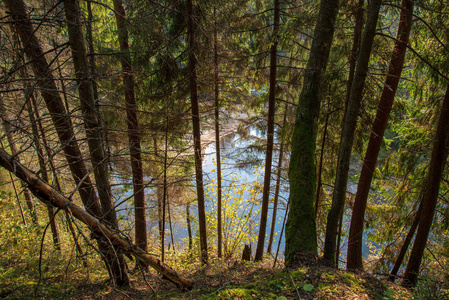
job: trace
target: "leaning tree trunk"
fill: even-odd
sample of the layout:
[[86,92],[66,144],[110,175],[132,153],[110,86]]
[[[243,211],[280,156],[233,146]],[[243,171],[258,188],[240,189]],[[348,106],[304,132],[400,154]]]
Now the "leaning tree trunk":
[[148,246],[147,237],[145,206],[145,200],[142,163],[141,154],[141,145],[138,118],[137,115],[137,107],[135,99],[134,86],[134,80],[131,63],[131,57],[129,51],[127,22],[125,19],[126,13],[121,0],[114,0],[114,9],[118,31],[118,36],[120,45],[123,82],[125,93],[125,99],[127,119],[128,135],[128,140],[130,151],[131,166],[133,177],[134,204],[135,212],[135,239],[138,246],[146,251]]
[[262,202],[260,222],[258,241],[254,261],[261,261],[263,258],[263,253],[265,241],[266,229],[270,193],[271,175],[272,158],[274,138],[274,128],[275,106],[276,86],[277,52],[280,7],[279,6],[279,0],[274,0],[274,18],[272,39],[272,43],[270,53],[270,79],[269,98],[267,128],[267,144],[265,165],[264,184],[262,198]]
[[391,110],[403,67],[406,51],[412,24],[413,8],[413,1],[409,0],[403,0],[397,36],[388,72],[372,129],[358,184],[351,221],[348,243],[347,262],[347,269],[363,269],[362,254],[362,247],[363,225],[368,195],[383,137]]
[[335,25],[340,0],[322,0],[309,59],[306,68],[303,86],[300,96],[292,140],[292,150],[289,170],[290,190],[290,210],[286,226],[285,265],[290,266],[300,263],[303,255],[306,259],[317,255],[317,243],[315,209],[314,205],[316,196],[316,169],[315,162],[316,136],[322,95],[321,91],[334,33]]
[[435,136],[434,142],[427,178],[423,190],[422,209],[419,224],[414,243],[405,272],[404,277],[403,285],[408,286],[414,286],[416,285],[420,267],[424,251],[432,224],[438,199],[439,187],[446,161],[448,156],[449,124],[449,85],[448,85],[443,102]]
[[340,217],[343,213],[346,197],[346,191],[348,178],[349,166],[355,130],[356,130],[358,113],[363,95],[365,80],[367,75],[369,62],[373,41],[375,36],[379,12],[382,0],[371,0],[370,5],[361,45],[355,75],[351,89],[343,126],[339,154],[336,177],[333,194],[332,206],[328,214],[326,229],[326,235],[324,251],[324,259],[328,261],[333,265],[336,264],[335,253],[336,255],[336,244],[338,225]]
[[201,253],[201,263],[206,264],[208,260],[206,224],[205,205],[202,164],[200,123],[199,108],[198,93],[196,69],[197,64],[196,49],[196,37],[195,37],[197,29],[193,5],[192,0],[187,0],[187,25],[189,65],[189,82],[191,99],[193,131],[194,146],[195,164],[196,181],[198,210],[198,217]]
[[[82,201],[88,213],[97,217],[101,217],[102,213],[95,190],[91,181],[75,136],[72,123],[67,113],[55,83],[55,81],[40,44],[34,33],[34,29],[27,15],[24,2],[20,0],[4,0],[13,20],[23,45],[24,51],[30,62],[43,98],[50,114],[72,174]],[[112,272],[113,279],[120,279],[121,275],[120,270],[116,271],[112,270],[109,260],[108,253],[113,253],[113,250],[106,240],[98,239],[99,248],[104,256],[105,262],[108,270]],[[120,284],[120,280],[116,280],[116,284]]]
[[16,161],[13,157],[0,148],[0,166],[1,166],[27,183],[34,195],[45,203],[64,210],[68,211],[71,215],[85,224],[97,235],[102,237],[116,247],[132,255],[144,264],[151,266],[163,276],[172,282],[182,287],[189,289],[193,288],[193,283],[189,280],[183,277],[162,262],[133,244],[127,239],[123,238],[121,234],[114,229],[110,229],[107,225],[101,223],[99,219],[84,210],[65,197],[47,183],[43,181],[31,171]]

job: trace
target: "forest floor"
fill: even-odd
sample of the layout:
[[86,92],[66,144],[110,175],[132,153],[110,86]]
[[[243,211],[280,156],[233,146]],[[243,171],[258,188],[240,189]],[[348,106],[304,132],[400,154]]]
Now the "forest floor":
[[[122,289],[111,287],[105,279],[107,275],[98,268],[97,274],[93,269],[63,274],[63,268],[53,272],[47,268],[39,281],[37,272],[19,262],[12,264],[0,259],[0,298],[13,299],[275,299],[279,300],[292,299],[436,299],[430,295],[416,295],[396,284],[381,280],[367,273],[355,274],[318,265],[300,267],[288,270],[280,266],[273,268],[273,260],[267,260],[262,263],[251,263],[215,261],[204,267],[198,265],[190,267],[190,273],[185,275],[196,284],[191,291],[182,290],[170,282],[163,279],[151,270],[145,273],[145,279],[140,271],[131,274],[131,287]],[[63,275],[55,275],[61,271]]]

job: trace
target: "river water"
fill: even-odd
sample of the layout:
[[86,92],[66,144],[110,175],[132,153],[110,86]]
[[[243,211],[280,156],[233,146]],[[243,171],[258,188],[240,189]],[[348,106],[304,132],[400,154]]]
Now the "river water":
[[[236,238],[236,232],[242,230],[242,236],[238,236],[240,245],[239,250],[245,244],[252,244],[254,253],[257,242],[257,236],[259,229],[260,213],[262,194],[265,153],[254,150],[250,145],[265,138],[266,133],[261,132],[255,127],[249,127],[244,137],[234,131],[221,136],[222,177],[223,194],[224,202],[227,202],[227,207],[223,209],[223,217],[228,225],[224,229],[225,239]],[[203,150],[203,176],[206,198],[206,212],[208,216],[208,236],[216,237],[216,187],[217,176],[215,159],[216,155],[215,143],[209,141],[208,145]],[[173,205],[170,208],[172,219],[172,231],[175,248],[179,250],[188,246],[188,234],[185,216],[185,205]],[[276,253],[280,235],[284,220],[286,205],[289,193],[288,184],[282,180],[277,214],[275,222],[275,234],[272,249],[272,256]],[[118,202],[123,203],[118,206],[120,215],[127,219],[132,220],[132,204],[122,199],[131,198],[132,190],[123,190],[115,189],[114,194],[120,194]],[[155,201],[151,201],[148,217],[148,233],[154,237],[158,235],[158,226],[156,214],[157,209],[154,205]],[[274,189],[276,179],[273,171],[272,178],[272,183],[266,233],[265,248],[266,249],[272,221]],[[373,250],[377,250],[382,246],[367,242],[369,231],[364,231],[364,245],[362,251],[364,257],[368,258]],[[344,231],[348,232],[351,211],[347,208],[343,220]],[[346,260],[347,236],[342,236],[341,259]],[[166,246],[172,245],[170,227],[167,216],[166,231]],[[285,246],[285,238],[283,234],[279,247],[279,256],[283,257]],[[148,188],[146,194],[148,199],[156,199],[156,193],[154,188]],[[357,188],[356,183],[348,182],[348,192],[355,193]],[[278,151],[274,151],[273,167],[278,165]],[[192,222],[193,234],[198,234],[197,222]],[[197,208],[195,204],[191,208],[191,214],[196,218]],[[212,238],[211,242],[216,243],[216,239]],[[252,239],[248,239],[248,235],[252,235]],[[339,265],[344,267],[344,262]],[[147,207],[150,205],[147,199]]]

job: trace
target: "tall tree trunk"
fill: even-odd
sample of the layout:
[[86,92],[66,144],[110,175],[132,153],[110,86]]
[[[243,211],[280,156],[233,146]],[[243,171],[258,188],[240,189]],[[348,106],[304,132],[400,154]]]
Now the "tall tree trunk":
[[254,261],[260,261],[263,259],[263,253],[265,241],[266,229],[270,193],[271,175],[272,158],[274,138],[274,120],[275,114],[276,80],[277,58],[278,31],[279,29],[279,15],[280,13],[279,0],[274,0],[274,18],[272,38],[272,43],[270,51],[270,80],[268,113],[267,128],[267,144],[265,164],[264,184],[262,198],[262,202],[260,222],[259,232],[257,246]]
[[301,256],[310,257],[316,256],[317,252],[316,221],[315,217],[316,169],[315,159],[316,135],[322,95],[321,91],[334,33],[335,25],[340,0],[322,0],[313,40],[309,59],[306,68],[303,86],[300,96],[292,139],[292,150],[289,170],[290,190],[290,209],[286,227],[286,237],[285,260],[286,266],[291,266],[299,263],[303,260]]
[[326,235],[324,251],[324,259],[335,265],[336,243],[338,225],[340,217],[343,213],[346,197],[346,193],[350,160],[355,131],[357,124],[357,118],[363,94],[364,86],[368,70],[369,61],[376,30],[380,7],[383,0],[372,0],[370,3],[368,14],[357,63],[357,67],[351,89],[341,137],[337,171],[333,193],[332,206],[328,214],[326,230]]
[[420,267],[424,251],[432,224],[438,199],[439,187],[446,161],[448,156],[449,124],[449,86],[448,84],[443,102],[435,136],[427,178],[423,189],[422,210],[419,224],[414,243],[409,259],[404,275],[404,280],[402,284],[406,286],[414,286],[416,285]]
[[196,24],[197,20],[195,20],[196,16],[193,5],[192,0],[187,0],[187,19],[189,66],[189,81],[191,101],[192,111],[193,135],[194,143],[195,165],[198,211],[198,218],[200,239],[201,257],[201,261],[204,265],[208,262],[207,241],[205,205],[202,164],[201,145],[200,119],[199,110],[198,91],[196,69],[197,64],[196,49],[196,34],[197,28]]
[[114,229],[111,229],[94,216],[85,211],[50,186],[39,178],[31,171],[16,161],[11,155],[0,149],[0,166],[1,166],[28,184],[34,195],[44,202],[68,211],[76,218],[89,227],[91,231],[97,235],[102,237],[117,248],[119,248],[132,255],[138,260],[147,265],[151,266],[163,276],[181,287],[189,289],[193,288],[193,283],[189,280],[181,276],[171,268],[138,247],[130,243],[128,239],[122,238],[122,235]]
[[412,24],[413,8],[413,1],[409,0],[403,0],[402,5],[397,37],[393,51],[388,72],[372,129],[359,180],[352,216],[348,241],[347,264],[347,269],[363,269],[362,254],[362,246],[363,226],[364,218],[369,191],[383,137],[387,124],[403,67],[404,60]]
[[[30,61],[39,87],[51,117],[70,168],[73,177],[84,205],[88,213],[97,217],[101,217],[102,213],[95,190],[89,177],[89,173],[86,168],[74,133],[72,123],[66,111],[62,100],[58,92],[55,81],[42,49],[38,40],[34,34],[34,30],[30,20],[27,15],[25,5],[22,0],[3,0],[10,13],[23,45],[25,53]],[[99,238],[98,242],[100,250],[104,256],[105,262],[110,271],[111,265],[107,254],[113,251],[107,241]]]
[[214,5],[214,84],[215,116],[215,141],[216,153],[217,175],[217,240],[217,254],[220,259],[222,256],[222,240],[223,238],[222,233],[222,176],[221,165],[220,132],[220,116],[219,112],[220,108],[219,99],[219,72],[218,49],[218,33],[216,15],[216,8]]
[[[284,149],[284,142],[281,136],[281,130],[279,134],[280,145],[278,163],[278,167],[276,177],[276,183],[274,199],[273,207],[272,220],[269,239],[268,243],[267,252],[269,255],[271,252],[274,236],[274,232],[276,224],[277,211],[278,203],[280,188],[280,182],[282,175],[282,168]],[[285,104],[283,120],[283,127],[286,123],[286,119],[287,115],[288,104]]]
[[135,239],[138,246],[146,251],[148,247],[147,236],[145,208],[145,200],[142,163],[141,154],[141,145],[138,119],[137,114],[137,107],[135,99],[134,86],[134,79],[132,71],[131,58],[129,51],[128,36],[128,24],[125,19],[126,13],[121,0],[114,0],[114,10],[119,34],[118,36],[120,45],[123,82],[125,93],[125,98],[127,119],[128,135],[131,165],[133,177],[134,204],[135,210]]
[[[67,23],[69,39],[78,87],[80,101],[90,155],[102,211],[102,217],[113,229],[118,229],[118,224],[112,196],[108,169],[100,123],[96,109],[92,83],[89,70],[83,33],[81,26],[79,0],[64,0],[64,6]],[[116,284],[120,286],[129,285],[126,263],[121,252],[110,249],[106,254],[111,265],[111,272]]]

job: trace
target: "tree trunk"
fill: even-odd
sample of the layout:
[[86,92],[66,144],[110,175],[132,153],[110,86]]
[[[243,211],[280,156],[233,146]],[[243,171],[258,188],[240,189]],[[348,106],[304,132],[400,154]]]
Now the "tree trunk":
[[432,224],[438,199],[439,187],[446,161],[448,156],[449,124],[449,86],[448,84],[442,106],[438,124],[436,130],[433,148],[426,182],[423,189],[422,210],[418,228],[411,253],[409,259],[404,275],[404,280],[402,284],[406,286],[416,286],[418,274],[424,251]]
[[344,114],[344,121],[346,114],[349,101],[350,92],[354,78],[356,63],[358,58],[361,40],[362,31],[363,27],[364,9],[364,0],[359,0],[354,12],[355,22],[353,41],[353,45],[349,57],[349,71],[347,84],[346,89],[347,93],[346,94]]
[[286,267],[301,263],[303,256],[307,258],[315,257],[317,253],[316,221],[315,219],[316,167],[315,163],[316,135],[320,110],[321,94],[322,85],[332,43],[339,3],[339,0],[322,0],[309,58],[306,69],[303,86],[299,100],[292,140],[292,150],[289,170],[290,190],[290,210],[286,226],[286,237],[285,260]]
[[422,211],[422,200],[419,205],[419,207],[412,224],[406,237],[404,241],[391,272],[388,278],[389,281],[394,282],[397,276],[397,274],[403,261],[408,248],[412,240],[418,226],[421,217]]
[[192,0],[187,0],[187,20],[189,64],[189,80],[192,111],[193,135],[194,142],[195,164],[198,210],[198,218],[200,239],[201,257],[201,261],[204,265],[208,262],[207,241],[206,225],[205,204],[203,180],[201,145],[200,119],[199,110],[196,68],[197,65],[195,36],[197,29],[194,10]]
[[367,201],[371,183],[383,137],[385,131],[402,70],[408,41],[412,25],[413,7],[413,1],[409,0],[403,0],[398,30],[397,40],[395,44],[388,72],[372,129],[360,176],[352,215],[348,242],[347,265],[347,269],[363,269],[362,254],[362,247],[363,225]]
[[220,117],[219,112],[220,108],[219,99],[219,72],[218,49],[218,37],[216,17],[216,7],[214,7],[214,85],[215,115],[215,141],[216,153],[217,175],[217,240],[217,254],[220,259],[222,256],[222,238],[223,240],[222,231],[222,179],[221,164],[220,141]]
[[327,113],[326,116],[324,127],[322,140],[321,145],[320,159],[318,167],[317,179],[317,183],[315,203],[315,218],[317,218],[319,213],[320,198],[320,194],[322,187],[322,173],[324,157],[324,152],[329,121],[330,113]]
[[10,172],[14,174],[20,179],[27,183],[35,196],[44,202],[68,211],[69,213],[89,227],[91,231],[100,236],[116,247],[121,249],[126,252],[133,255],[140,261],[151,266],[163,276],[164,276],[172,282],[182,287],[189,289],[193,288],[193,283],[189,280],[179,275],[172,269],[160,261],[122,237],[115,229],[111,229],[107,226],[99,221],[99,219],[90,214],[72,202],[39,178],[31,171],[16,161],[11,155],[0,149],[0,165]]
[[123,82],[125,93],[125,99],[127,119],[128,135],[131,165],[133,177],[134,202],[135,212],[135,234],[136,244],[141,248],[146,251],[148,246],[147,237],[145,206],[145,199],[143,179],[142,161],[141,156],[141,145],[138,119],[137,114],[137,107],[135,99],[134,86],[134,80],[131,63],[131,57],[129,52],[128,35],[128,24],[125,18],[126,13],[121,0],[114,0],[114,10],[117,26],[119,32],[118,36],[120,45]]
[[336,241],[339,221],[340,217],[343,213],[346,197],[346,191],[348,178],[349,166],[354,136],[357,124],[357,118],[363,94],[364,86],[368,70],[368,66],[374,38],[375,36],[380,7],[383,0],[372,0],[370,3],[368,14],[357,63],[357,68],[355,72],[355,77],[350,92],[349,100],[342,131],[336,177],[334,186],[332,206],[328,214],[326,230],[326,235],[324,251],[324,259],[333,264],[336,262],[335,256],[336,252]]
[[[274,236],[274,232],[276,224],[277,211],[279,194],[280,190],[280,183],[282,171],[283,156],[284,148],[284,142],[281,136],[280,131],[279,134],[279,139],[281,144],[280,145],[278,163],[278,168],[276,176],[276,183],[274,199],[273,207],[272,220],[270,232],[270,235],[268,243],[267,252],[269,254],[271,254],[271,252]],[[283,126],[286,125],[286,120],[287,114],[288,104],[285,104],[283,120]]]
[[262,198],[262,202],[260,223],[257,247],[254,260],[260,262],[263,258],[263,253],[265,241],[266,229],[270,192],[272,159],[274,135],[275,100],[276,94],[276,80],[277,58],[277,51],[280,9],[279,4],[279,0],[274,0],[274,18],[272,40],[272,44],[270,52],[270,77],[269,100],[267,127],[267,144],[265,165],[264,184]]
[[190,204],[188,201],[186,204],[186,220],[188,232],[188,243],[189,251],[191,251],[193,246],[193,240],[191,224],[190,208]]
[[[118,223],[113,201],[109,177],[106,155],[105,155],[103,139],[101,135],[101,128],[96,109],[92,83],[89,70],[80,18],[81,14],[78,0],[64,0],[64,6],[67,23],[69,39],[78,87],[80,101],[90,155],[102,211],[102,217],[113,229],[118,229]],[[122,253],[113,251],[111,248],[106,254],[111,266],[111,272],[117,285],[122,286],[129,285],[129,281],[126,264]]]
[[[165,259],[165,203],[164,186],[163,177],[161,180],[161,175],[156,167],[156,170],[153,175],[156,179],[155,180],[156,184],[157,212],[158,224],[159,236],[161,255],[161,260],[164,261]],[[153,139],[154,155],[157,161],[159,161],[160,157],[157,136],[154,134]]]
[[[84,205],[89,214],[99,217],[103,215],[93,186],[83,160],[73,129],[72,123],[66,111],[62,100],[55,85],[55,81],[38,40],[34,34],[34,30],[30,20],[26,13],[26,8],[24,2],[20,0],[4,0],[5,3],[13,19],[14,23],[24,47],[24,51],[31,63],[39,87],[55,127],[71,171],[73,177]],[[111,267],[109,258],[107,254],[113,252],[108,250],[110,247],[107,241],[98,239],[99,249],[104,255],[106,266]],[[119,278],[112,278],[117,279],[115,283],[120,284]],[[114,275],[120,273],[119,269]]]

